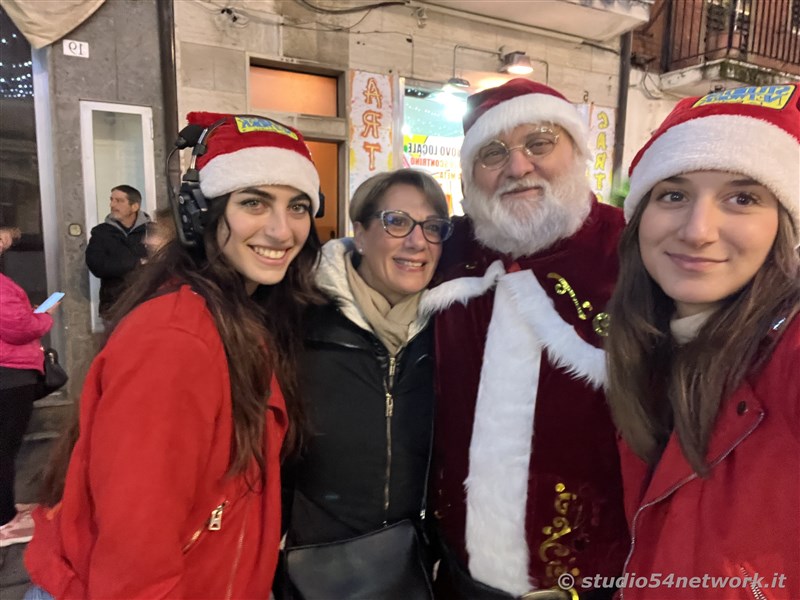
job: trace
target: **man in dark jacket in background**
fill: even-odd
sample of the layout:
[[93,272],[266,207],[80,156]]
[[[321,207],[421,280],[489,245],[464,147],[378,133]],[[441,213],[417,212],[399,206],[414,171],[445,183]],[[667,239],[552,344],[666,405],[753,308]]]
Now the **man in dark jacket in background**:
[[103,223],[93,227],[86,251],[86,263],[91,273],[101,280],[99,313],[103,319],[108,319],[109,311],[124,290],[126,276],[147,257],[147,253],[144,241],[149,216],[140,210],[142,198],[138,190],[128,185],[118,185],[111,190],[110,203],[110,212]]

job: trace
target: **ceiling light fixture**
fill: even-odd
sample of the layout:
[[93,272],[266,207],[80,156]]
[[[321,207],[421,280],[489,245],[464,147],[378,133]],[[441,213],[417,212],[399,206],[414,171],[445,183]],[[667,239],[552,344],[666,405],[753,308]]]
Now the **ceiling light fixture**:
[[[453,47],[453,64],[452,75],[443,87],[444,91],[452,93],[464,92],[473,86],[466,78],[457,76],[457,55],[459,50],[465,50],[482,53],[494,56],[500,63],[499,72],[514,75],[528,75],[533,72],[532,59],[523,51],[506,51],[506,47],[502,46],[499,50],[490,50],[458,44]],[[540,61],[545,65],[547,77],[549,80],[549,68],[546,62]]]
[[499,71],[517,75],[527,75],[533,72],[533,68],[530,59],[525,52],[519,51],[512,51],[502,56],[502,65]]
[[449,88],[453,89],[454,88],[459,91],[470,87],[470,82],[466,79],[454,76],[447,80],[446,84],[445,89]]

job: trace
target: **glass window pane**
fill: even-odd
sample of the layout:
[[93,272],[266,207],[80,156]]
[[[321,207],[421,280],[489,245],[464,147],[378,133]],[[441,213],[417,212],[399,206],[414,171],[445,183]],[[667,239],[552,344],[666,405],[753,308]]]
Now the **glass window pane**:
[[32,75],[31,46],[4,11],[0,9],[0,125],[0,225],[18,227],[23,235],[0,259],[0,271],[12,279],[24,289],[32,302],[38,304],[48,295],[46,277],[42,228]]
[[255,66],[250,66],[250,105],[255,112],[275,110],[281,112],[338,117],[337,88],[337,78]]
[[405,89],[403,135],[404,145],[403,166],[424,170],[433,176],[443,188],[451,214],[463,215],[461,186],[460,151],[463,140],[462,119],[466,106],[466,94],[420,89],[409,87]]
[[117,185],[126,184],[138,189],[144,197],[146,188],[145,180],[142,115],[136,114],[95,110],[92,114],[97,223],[102,223],[109,211],[109,198],[111,189]]

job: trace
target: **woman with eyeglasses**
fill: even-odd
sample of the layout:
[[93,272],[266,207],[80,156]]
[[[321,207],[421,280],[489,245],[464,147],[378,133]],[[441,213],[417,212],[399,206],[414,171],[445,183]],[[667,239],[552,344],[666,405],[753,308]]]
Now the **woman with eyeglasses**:
[[[300,376],[312,428],[311,440],[298,462],[286,469],[287,509],[288,516],[286,597],[365,598],[424,597],[429,594],[419,561],[424,543],[421,526],[430,453],[434,401],[432,336],[427,317],[418,313],[419,301],[434,273],[444,244],[452,231],[446,199],[438,183],[427,174],[410,168],[374,175],[356,190],[348,211],[355,228],[355,239],[332,240],[325,245],[315,282],[330,301],[328,305],[314,308],[310,316]],[[318,553],[319,545],[332,543],[325,554]],[[364,553],[358,538],[371,549]]]

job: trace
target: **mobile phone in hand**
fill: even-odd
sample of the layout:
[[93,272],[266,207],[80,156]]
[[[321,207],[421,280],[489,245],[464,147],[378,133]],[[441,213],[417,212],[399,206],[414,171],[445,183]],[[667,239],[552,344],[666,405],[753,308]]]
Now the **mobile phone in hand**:
[[54,292],[41,304],[34,310],[34,313],[44,313],[52,307],[62,299],[66,294],[62,292]]

